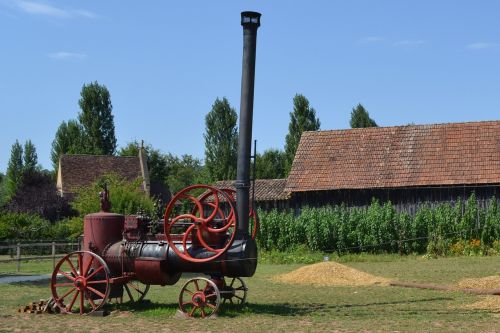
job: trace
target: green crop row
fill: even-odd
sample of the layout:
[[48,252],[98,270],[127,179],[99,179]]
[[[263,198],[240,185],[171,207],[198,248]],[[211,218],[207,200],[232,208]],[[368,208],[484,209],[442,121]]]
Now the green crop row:
[[420,253],[445,254],[454,249],[468,248],[468,243],[485,248],[498,247],[500,238],[500,211],[497,207],[497,198],[492,198],[485,209],[480,209],[474,193],[465,201],[459,200],[453,205],[445,203],[432,207],[427,204],[422,205],[412,217],[407,212],[398,212],[390,202],[381,204],[374,199],[369,207],[357,208],[350,208],[343,205],[330,206],[319,208],[303,208],[298,215],[291,212],[279,212],[275,210],[267,212],[259,211],[260,223],[258,242],[262,249],[269,250],[287,251],[298,246],[306,246],[313,251],[348,253],[370,252],[375,253]]

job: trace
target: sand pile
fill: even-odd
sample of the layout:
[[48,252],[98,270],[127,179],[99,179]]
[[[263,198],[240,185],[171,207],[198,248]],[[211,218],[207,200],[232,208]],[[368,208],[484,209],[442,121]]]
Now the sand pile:
[[486,296],[483,296],[481,300],[472,304],[466,305],[462,308],[470,309],[474,309],[493,310],[500,310],[500,296],[494,295],[490,295]]
[[490,276],[482,278],[469,278],[461,280],[457,283],[457,287],[463,289],[476,289],[485,290],[500,289],[500,276]]
[[305,284],[319,286],[364,286],[377,284],[380,285],[388,285],[389,280],[384,278],[375,276],[355,269],[335,262],[323,262],[318,264],[308,265],[300,268],[291,272],[273,277],[273,280],[293,284]]

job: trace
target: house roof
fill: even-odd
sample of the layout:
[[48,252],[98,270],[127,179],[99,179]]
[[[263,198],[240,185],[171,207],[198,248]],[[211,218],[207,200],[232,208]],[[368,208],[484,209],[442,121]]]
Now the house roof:
[[455,123],[428,125],[416,125],[308,132],[303,132],[285,189],[290,192],[348,189],[386,188],[500,183],[500,121],[485,121],[483,122]]
[[61,179],[60,190],[64,193],[71,193],[76,189],[83,186],[87,186],[100,177],[106,174],[113,173],[132,181],[141,176],[141,169],[139,157],[128,157],[101,155],[61,155],[59,170]]
[[[255,182],[255,202],[264,201],[285,200],[289,198],[288,193],[284,192],[284,190],[286,183],[286,179],[257,179]],[[220,188],[228,188],[235,189],[234,184],[233,186],[234,181],[219,181],[214,184],[215,187]],[[253,188],[253,184],[251,184],[250,191],[250,195],[252,195]]]

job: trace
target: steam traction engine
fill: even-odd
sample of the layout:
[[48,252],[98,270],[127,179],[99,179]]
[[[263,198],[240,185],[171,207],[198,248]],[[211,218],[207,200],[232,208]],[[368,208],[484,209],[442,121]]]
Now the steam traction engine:
[[166,207],[163,221],[153,221],[140,216],[126,216],[108,212],[110,207],[107,189],[101,195],[101,211],[84,217],[84,251],[72,252],[61,259],[57,264],[52,275],[51,286],[53,299],[62,312],[68,313],[87,314],[100,309],[110,300],[138,302],[145,297],[150,285],[172,285],[177,283],[183,273],[201,273],[207,277],[190,278],[181,289],[179,297],[179,309],[190,317],[208,317],[217,312],[219,305],[227,302],[240,305],[246,302],[247,288],[241,277],[252,277],[257,267],[257,248],[254,240],[258,225],[256,212],[252,209],[249,197],[250,179],[249,175],[252,125],[256,44],[257,29],[260,25],[260,14],[253,12],[241,12],[244,43],[239,132],[236,190],[220,189],[205,185],[193,185],[182,190],[173,197]]

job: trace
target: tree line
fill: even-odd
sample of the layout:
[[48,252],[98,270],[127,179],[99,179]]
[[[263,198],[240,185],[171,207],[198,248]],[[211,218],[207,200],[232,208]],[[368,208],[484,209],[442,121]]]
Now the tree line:
[[[131,141],[123,147],[117,147],[112,103],[110,93],[105,85],[101,85],[97,81],[83,85],[78,102],[80,110],[76,118],[61,122],[55,134],[51,149],[52,172],[43,169],[39,166],[35,145],[28,139],[23,146],[17,141],[12,145],[11,154],[5,176],[0,173],[0,206],[6,206],[15,210],[21,210],[26,204],[24,198],[36,199],[33,189],[51,191],[55,192],[55,175],[58,169],[59,159],[62,154],[81,154],[137,156],[140,145],[138,141]],[[170,153],[164,153],[149,143],[145,144],[151,181],[162,183],[174,193],[186,186],[196,183],[212,183],[219,180],[234,180],[236,175],[238,131],[238,114],[225,97],[215,100],[205,118],[205,152],[204,161],[188,154],[177,156]],[[290,113],[290,122],[283,149],[273,148],[257,154],[256,178],[262,179],[285,178],[289,172],[303,131],[319,131],[321,123],[308,99],[299,93],[293,97],[293,109]],[[350,124],[351,128],[377,126],[363,106],[359,104],[352,109]],[[55,204],[47,215],[50,220],[57,218],[58,214],[65,214],[69,209],[65,203],[50,197]]]

